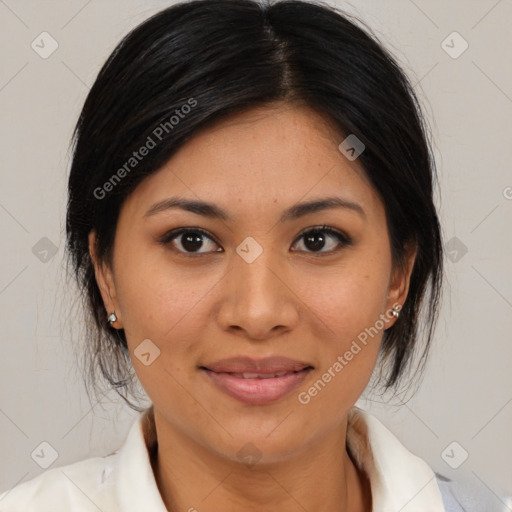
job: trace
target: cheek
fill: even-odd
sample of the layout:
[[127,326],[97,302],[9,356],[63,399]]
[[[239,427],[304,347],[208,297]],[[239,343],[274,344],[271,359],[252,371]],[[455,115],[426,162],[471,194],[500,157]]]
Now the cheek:
[[310,401],[307,406],[312,414],[324,414],[325,409],[333,412],[331,419],[334,423],[340,420],[349,408],[356,402],[368,383],[378,358],[384,325],[380,315],[385,313],[391,263],[390,256],[386,253],[358,253],[352,258],[347,258],[343,265],[331,270],[328,274],[319,271],[304,281],[301,292],[304,302],[315,315],[309,315],[313,322],[313,335],[317,342],[317,350],[321,364],[318,371],[317,379],[312,387],[302,390],[305,394],[303,398]]
[[366,387],[377,362],[383,333],[384,323],[380,317],[384,313],[387,300],[388,268],[376,260],[365,265],[349,265],[328,277],[314,279],[314,292],[305,285],[303,291],[304,301],[313,313],[314,336],[317,341],[317,351],[320,363],[315,380],[306,388],[300,389],[301,393],[298,397],[299,408],[309,412],[307,416],[315,427],[320,428],[314,418],[322,418],[322,427],[326,432],[341,421],[346,413],[358,399]]
[[329,339],[334,340],[334,346],[338,349],[343,348],[347,341],[356,337],[361,331],[374,325],[381,314],[385,312],[387,300],[390,270],[390,262],[385,253],[372,258],[368,258],[358,255],[346,260],[343,265],[330,269],[328,273],[323,269],[313,272],[304,272],[305,277],[299,288],[298,295],[319,320],[317,324],[319,339]]
[[[212,279],[192,279],[190,275],[172,269],[163,265],[142,264],[134,266],[135,256],[131,261],[127,260],[120,273],[117,287],[119,304],[123,315],[123,322],[134,369],[144,389],[155,403],[166,403],[171,395],[176,403],[182,402],[193,409],[181,384],[189,378],[190,365],[196,358],[201,348],[202,333],[204,332],[208,316],[205,310],[207,294],[216,282]],[[149,365],[138,355],[149,352],[151,360]]]
[[[203,279],[182,271],[178,266],[166,264],[165,256],[159,251],[150,251],[146,246],[145,250],[125,252],[126,256],[119,257],[116,276],[116,290],[125,330],[129,343],[134,344],[147,338],[152,339],[160,348],[171,339],[175,348],[179,350],[180,345],[188,345],[188,338],[194,338],[195,334],[194,327],[201,329],[201,316],[199,315],[201,300],[215,283],[214,276],[204,278],[209,273],[203,271]],[[119,253],[124,254],[120,247]]]

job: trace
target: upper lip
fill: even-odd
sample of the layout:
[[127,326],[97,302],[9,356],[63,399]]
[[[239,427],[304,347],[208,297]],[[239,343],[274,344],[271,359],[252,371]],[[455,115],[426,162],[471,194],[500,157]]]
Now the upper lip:
[[313,367],[309,363],[280,356],[274,356],[260,359],[256,359],[241,356],[223,359],[206,365],[202,365],[201,368],[205,368],[216,373],[252,373],[271,374],[276,373],[297,371]]

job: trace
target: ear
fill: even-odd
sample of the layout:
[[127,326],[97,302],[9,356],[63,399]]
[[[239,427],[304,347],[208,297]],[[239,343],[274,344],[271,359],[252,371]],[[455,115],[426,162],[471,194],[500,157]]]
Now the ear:
[[[403,264],[393,269],[388,292],[387,311],[392,311],[395,306],[397,306],[401,309],[406,300],[409,291],[410,281],[417,254],[417,245],[406,247]],[[390,327],[396,320],[395,316],[394,319],[388,327]]]
[[122,320],[121,313],[117,299],[115,284],[112,271],[109,265],[103,262],[99,262],[96,256],[96,234],[93,229],[89,234],[89,252],[94,268],[96,281],[101,294],[106,311],[106,318],[114,311],[117,318],[117,320],[111,323],[112,327],[118,329],[122,328]]

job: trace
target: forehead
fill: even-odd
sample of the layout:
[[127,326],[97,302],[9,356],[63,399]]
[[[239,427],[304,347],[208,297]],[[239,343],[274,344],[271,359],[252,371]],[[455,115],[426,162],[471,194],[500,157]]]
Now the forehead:
[[198,133],[178,150],[166,165],[144,180],[127,200],[125,207],[131,210],[146,208],[170,195],[179,195],[193,199],[202,199],[237,208],[237,216],[262,214],[271,204],[285,206],[303,200],[338,194],[350,200],[364,203],[369,210],[375,209],[377,214],[383,213],[380,201],[357,160],[349,161],[337,148],[345,136],[329,121],[308,107],[278,104],[271,106],[254,108],[232,116]]

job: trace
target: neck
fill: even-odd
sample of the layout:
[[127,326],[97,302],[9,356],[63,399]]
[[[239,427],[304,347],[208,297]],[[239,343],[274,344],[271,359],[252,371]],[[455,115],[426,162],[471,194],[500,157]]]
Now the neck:
[[155,424],[158,435],[158,447],[153,456],[152,463],[156,481],[163,500],[169,512],[175,512],[179,510],[209,512],[217,511],[232,512],[242,510],[258,512],[294,512],[308,510],[319,512],[371,512],[371,491],[369,482],[365,474],[357,468],[346,448],[346,423],[320,444],[312,446],[298,455],[276,462],[250,465],[228,459],[217,453],[206,449],[173,428],[156,414]]

